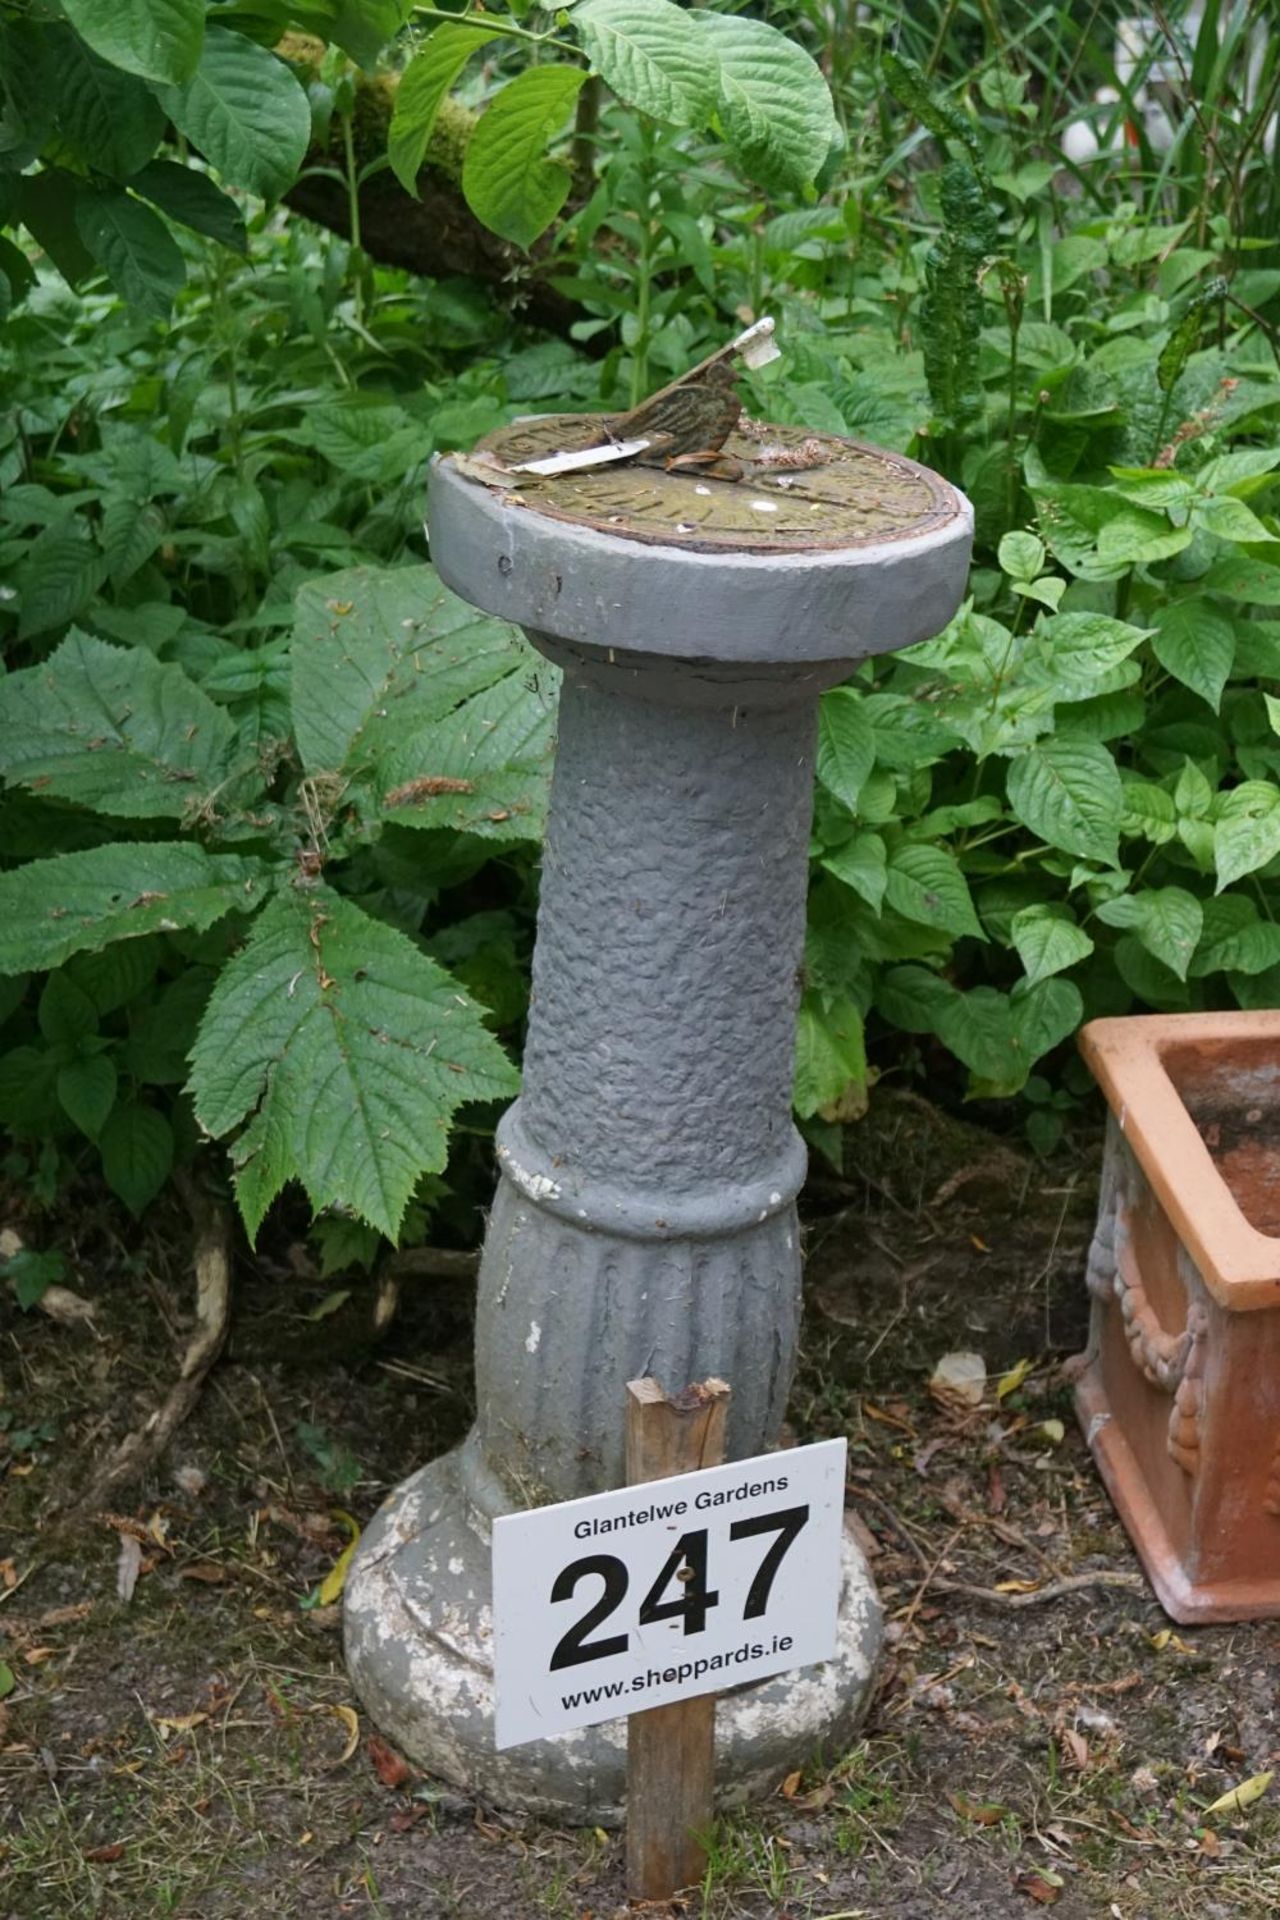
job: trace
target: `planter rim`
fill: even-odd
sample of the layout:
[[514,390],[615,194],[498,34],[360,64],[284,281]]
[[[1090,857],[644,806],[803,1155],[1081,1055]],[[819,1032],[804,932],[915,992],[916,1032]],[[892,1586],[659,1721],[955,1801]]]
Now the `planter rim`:
[[1079,1037],[1080,1050],[1116,1117],[1122,1133],[1180,1238],[1194,1259],[1211,1297],[1231,1311],[1274,1308],[1280,1300],[1280,1238],[1263,1234],[1248,1221],[1212,1157],[1166,1066],[1166,1056],[1176,1048],[1246,1039],[1272,1042],[1280,1065],[1280,1010],[1114,1016],[1087,1023]]

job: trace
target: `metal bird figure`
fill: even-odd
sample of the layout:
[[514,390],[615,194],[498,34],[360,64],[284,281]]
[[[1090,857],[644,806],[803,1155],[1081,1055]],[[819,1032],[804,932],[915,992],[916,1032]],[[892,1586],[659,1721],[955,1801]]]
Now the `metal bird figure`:
[[625,414],[610,417],[605,423],[606,434],[615,442],[646,438],[651,444],[637,456],[638,463],[663,466],[692,456],[717,454],[734,429],[742,413],[742,402],[736,386],[736,369],[727,358],[718,358],[653,394]]

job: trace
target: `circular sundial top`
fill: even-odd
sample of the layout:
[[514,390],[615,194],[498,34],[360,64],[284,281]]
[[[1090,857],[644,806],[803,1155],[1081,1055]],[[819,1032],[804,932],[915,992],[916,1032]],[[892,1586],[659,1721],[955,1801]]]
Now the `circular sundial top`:
[[[546,475],[516,474],[512,481],[514,497],[530,512],[625,539],[704,553],[774,554],[865,547],[927,534],[955,520],[964,509],[960,497],[944,479],[904,456],[835,435],[813,434],[800,428],[764,426],[731,435],[722,452],[741,468],[741,478],[727,479],[693,467],[674,471],[634,460]],[[521,421],[480,441],[474,453],[515,468],[556,453],[607,444],[600,417],[556,415]]]
[[463,599],[536,635],[609,652],[786,668],[821,662],[823,673],[850,671],[847,663],[930,637],[950,620],[964,594],[974,521],[968,501],[944,479],[901,455],[836,436],[768,426],[731,436],[715,471],[696,464],[672,470],[635,459],[537,475],[513,470],[555,455],[611,444],[599,416],[554,416],[515,423],[483,440],[471,453],[435,457],[429,481],[428,528],[432,560],[444,582]]

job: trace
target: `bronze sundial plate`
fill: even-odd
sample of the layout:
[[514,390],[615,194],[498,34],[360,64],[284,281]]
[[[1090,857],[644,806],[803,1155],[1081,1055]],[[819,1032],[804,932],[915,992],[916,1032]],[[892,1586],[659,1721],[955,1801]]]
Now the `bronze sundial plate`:
[[[535,514],[633,541],[703,553],[782,554],[857,548],[916,537],[948,526],[961,511],[959,497],[943,478],[904,456],[839,436],[814,434],[800,428],[767,426],[750,436],[732,435],[723,450],[743,465],[744,478],[733,481],[628,462],[543,476],[520,475],[511,499]],[[524,420],[488,436],[475,448],[512,468],[557,452],[599,445],[604,437],[597,417],[565,415]],[[803,446],[815,464],[796,469],[768,463]]]

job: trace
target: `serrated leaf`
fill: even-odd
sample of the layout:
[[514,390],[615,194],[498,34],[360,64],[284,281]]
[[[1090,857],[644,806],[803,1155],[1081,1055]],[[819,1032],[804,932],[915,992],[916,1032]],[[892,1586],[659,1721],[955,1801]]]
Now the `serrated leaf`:
[[105,271],[113,287],[128,304],[155,317],[166,318],[185,280],[185,263],[172,235],[154,212],[122,190],[107,189],[81,192],[76,201],[76,227],[87,250]]
[[96,1032],[98,1025],[98,1011],[91,997],[65,973],[56,970],[48,978],[40,997],[37,1017],[41,1033],[52,1045],[63,1041],[73,1043]]
[[1047,736],[1009,762],[1008,792],[1011,809],[1021,822],[1050,845],[1087,859],[1113,864],[1117,856],[1119,822],[1123,812],[1123,790],[1114,759],[1101,743]]
[[828,1120],[846,1122],[861,1118],[867,1108],[867,1066],[862,1017],[857,1007],[845,998],[828,1005],[814,991],[804,994],[798,1014],[795,1077],[792,1103],[801,1119],[820,1114]]
[[279,199],[297,177],[311,137],[311,116],[306,94],[294,73],[282,60],[244,35],[211,24],[196,70],[184,87],[166,89],[161,97],[172,122],[226,181],[272,201]]
[[151,158],[164,133],[166,115],[148,87],[138,78],[99,58],[70,28],[44,24],[42,31],[51,50],[50,69],[55,117],[59,133],[76,155],[97,173],[122,181],[137,171]]
[[429,444],[422,427],[398,404],[359,393],[323,402],[309,410],[307,424],[312,439],[318,450],[346,478],[370,483],[398,478],[426,457]]
[[1181,980],[1186,980],[1191,960],[1201,940],[1204,918],[1201,902],[1183,889],[1174,886],[1122,894],[1097,906],[1097,917],[1105,924],[1133,931],[1146,949]]
[[32,542],[15,573],[14,582],[21,597],[19,637],[23,639],[49,632],[84,612],[101,586],[106,567],[83,516],[71,513],[45,526]]
[[858,796],[875,762],[876,748],[875,732],[861,695],[851,688],[839,687],[825,693],[820,704],[817,761],[818,777],[826,788],[847,807],[856,811]]
[[90,1139],[98,1139],[115,1102],[117,1087],[117,1070],[109,1053],[86,1054],[59,1069],[57,1080],[58,1099],[69,1118]]
[[9,784],[26,786],[107,814],[131,818],[181,817],[225,777],[234,728],[229,716],[203,693],[178,666],[162,664],[142,649],[118,648],[74,629],[47,661],[0,679],[0,774]]
[[860,833],[823,857],[821,865],[850,887],[878,913],[884,898],[887,880],[887,854],[883,840],[876,833]]
[[1201,599],[1177,601],[1160,609],[1156,616],[1156,632],[1151,644],[1154,655],[1167,672],[1198,695],[1216,712],[1235,660],[1235,631],[1231,620]]
[[204,173],[194,167],[163,160],[153,160],[129,181],[130,187],[181,225],[212,238],[243,255],[248,253],[248,241],[244,217],[238,205]]
[[0,875],[0,975],[58,966],[72,955],[161,930],[207,928],[233,910],[252,912],[266,897],[271,870],[260,860],[207,853],[195,844],[173,843],[117,843],[34,861]]
[[1088,956],[1094,949],[1094,941],[1081,927],[1058,911],[1044,905],[1033,905],[1022,909],[1013,916],[1011,924],[1012,942],[1022,962],[1028,984],[1035,984],[1069,968]]
[[463,164],[462,187],[468,205],[486,227],[522,248],[529,248],[561,210],[572,183],[571,166],[546,154],[547,143],[562,129],[587,75],[584,69],[556,65],[529,68],[501,88],[483,112],[468,143]]
[[388,157],[393,172],[408,193],[417,196],[417,179],[439,109],[473,52],[494,38],[493,31],[481,24],[447,23],[438,26],[404,69],[397,86],[388,136]]
[[62,0],[62,9],[83,39],[102,57],[116,67],[147,80],[176,84],[186,81],[197,65],[204,33],[205,0]]
[[737,163],[752,181],[769,190],[802,191],[812,183],[839,134],[829,88],[819,68],[803,49],[772,26],[744,16],[697,11],[688,17],[705,42],[718,96],[717,119]]
[[167,1120],[157,1110],[140,1104],[117,1105],[104,1124],[98,1142],[104,1177],[108,1185],[135,1217],[140,1216],[164,1185],[172,1168],[174,1148],[172,1131]]
[[1266,782],[1248,781],[1223,796],[1218,816],[1213,829],[1213,854],[1219,892],[1241,877],[1266,865],[1280,852],[1280,790]]
[[342,772],[371,790],[384,817],[409,826],[454,829],[500,839],[538,838],[543,828],[550,770],[558,676],[509,624],[480,615],[446,589],[431,566],[394,569],[354,569],[302,587],[298,595],[292,654],[294,723],[302,762],[309,772]]
[[340,1206],[394,1239],[418,1178],[445,1165],[450,1117],[461,1102],[510,1096],[519,1078],[481,1020],[480,1010],[449,975],[404,936],[323,887],[278,896],[218,980],[193,1050],[191,1085],[199,1120],[219,1138],[249,1124],[236,1143],[238,1197],[251,1235],[286,1180],[300,1178],[315,1210]]
[[702,127],[709,121],[716,97],[714,68],[695,29],[692,15],[668,0],[588,0],[573,13],[573,25],[594,68],[621,100],[675,127]]
[[940,846],[926,843],[900,843],[888,856],[885,897],[890,905],[907,920],[941,929],[956,936],[970,935],[982,940],[986,937],[974,910],[969,889],[955,856]]

